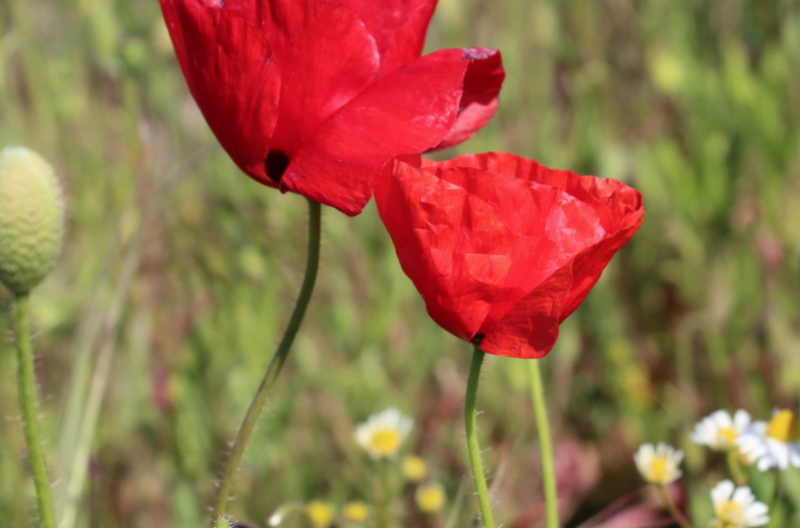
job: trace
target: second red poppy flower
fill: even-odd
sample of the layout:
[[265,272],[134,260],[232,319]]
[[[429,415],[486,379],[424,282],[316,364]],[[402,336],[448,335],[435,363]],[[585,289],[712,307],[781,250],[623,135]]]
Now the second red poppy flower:
[[465,340],[479,345],[487,353],[512,357],[535,358],[544,356],[555,344],[560,323],[575,310],[595,284],[613,255],[631,238],[641,224],[644,212],[640,193],[616,180],[584,176],[564,170],[551,170],[531,160],[502,152],[463,156],[440,164],[414,156],[388,164],[375,193],[379,213],[394,243],[401,266],[424,298],[429,315],[443,328]]

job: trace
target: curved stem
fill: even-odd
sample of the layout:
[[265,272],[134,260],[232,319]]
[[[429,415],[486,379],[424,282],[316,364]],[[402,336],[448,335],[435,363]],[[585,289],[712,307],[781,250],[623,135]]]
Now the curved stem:
[[480,372],[485,354],[475,345],[472,358],[466,392],[465,409],[465,424],[468,452],[474,480],[476,487],[482,520],[485,528],[496,528],[492,513],[490,499],[485,477],[477,434],[476,419],[476,398]]
[[742,471],[741,466],[738,460],[738,451],[735,447],[728,450],[726,454],[726,460],[733,479],[737,486],[743,486],[747,484],[747,480]]
[[309,232],[306,270],[301,289],[284,335],[271,361],[248,409],[237,435],[222,479],[219,487],[211,522],[211,527],[224,514],[233,480],[248,441],[255,427],[258,418],[268,395],[287,357],[304,316],[314,288],[319,264],[321,221],[321,207],[319,203],[309,200]]
[[540,449],[543,484],[545,497],[547,528],[558,528],[559,520],[557,490],[552,443],[544,396],[539,359],[528,360],[531,380],[531,393]]
[[779,517],[774,513],[780,504],[783,485],[781,477],[781,471],[776,467],[773,471],[774,477],[773,484],[772,497],[769,504],[770,519],[769,527],[775,526],[776,521]]
[[665,487],[662,485],[656,485],[656,487],[659,497],[668,510],[673,519],[683,528],[692,528],[685,516],[680,512],[671,499],[666,491]]
[[34,374],[34,366],[28,319],[28,294],[23,294],[15,296],[14,305],[14,311],[18,366],[17,371],[19,396],[22,420],[27,452],[35,485],[39,514],[43,528],[57,528],[52,498],[38,424],[38,413]]

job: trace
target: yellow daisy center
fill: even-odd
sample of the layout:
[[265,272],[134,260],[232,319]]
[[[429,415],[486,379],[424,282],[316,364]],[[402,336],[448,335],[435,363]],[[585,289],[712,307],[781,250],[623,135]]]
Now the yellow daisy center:
[[346,519],[356,522],[363,522],[367,520],[369,516],[369,508],[364,503],[358,502],[351,502],[344,507],[343,514]]
[[418,482],[423,479],[427,472],[426,463],[420,457],[414,456],[408,456],[403,459],[402,470],[405,477],[412,482]]
[[782,410],[775,414],[769,422],[766,431],[766,435],[779,441],[785,443],[792,443],[800,440],[800,422],[792,412],[787,410]]
[[379,429],[374,432],[371,439],[371,447],[382,456],[392,456],[398,449],[402,440],[399,432],[394,429]]
[[415,496],[417,506],[423,513],[437,513],[443,508],[445,500],[444,490],[442,488],[440,484],[431,484],[420,488],[419,487]]
[[665,458],[660,457],[656,457],[652,459],[650,466],[650,481],[656,483],[664,483],[668,480],[667,469],[667,462]]
[[719,505],[716,509],[715,513],[721,524],[720,528],[732,527],[740,525],[745,513],[745,508],[740,503],[730,500]]
[[737,431],[732,427],[725,427],[719,429],[719,437],[723,439],[727,445],[732,445],[735,443],[737,436]]
[[307,505],[307,513],[310,520],[315,528],[327,528],[331,525],[334,515],[333,509],[329,504],[319,501],[313,501]]

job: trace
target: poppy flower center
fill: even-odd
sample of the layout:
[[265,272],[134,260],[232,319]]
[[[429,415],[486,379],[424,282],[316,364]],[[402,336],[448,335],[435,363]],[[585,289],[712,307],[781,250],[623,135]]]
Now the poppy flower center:
[[268,177],[276,183],[279,183],[282,176],[289,164],[289,158],[283,151],[277,150],[270,150],[265,160],[265,169]]

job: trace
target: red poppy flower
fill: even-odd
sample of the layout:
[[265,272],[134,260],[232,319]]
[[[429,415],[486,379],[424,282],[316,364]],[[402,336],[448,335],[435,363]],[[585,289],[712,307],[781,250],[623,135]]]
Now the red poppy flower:
[[428,313],[439,325],[460,338],[480,345],[484,352],[511,357],[536,358],[546,355],[556,342],[559,324],[580,305],[616,251],[622,247],[640,226],[644,212],[640,193],[616,180],[577,175],[570,171],[548,169],[534,161],[501,152],[464,156],[439,164],[410,155],[387,165],[375,192],[379,213],[392,238],[400,263],[426,302]]
[[381,167],[394,155],[446,147],[468,138],[491,118],[504,74],[499,51],[483,48],[442,50],[420,58],[426,30],[438,0],[160,0],[162,11],[190,91],[220,143],[243,171],[263,184],[295,192],[353,215],[358,214],[371,197]]

